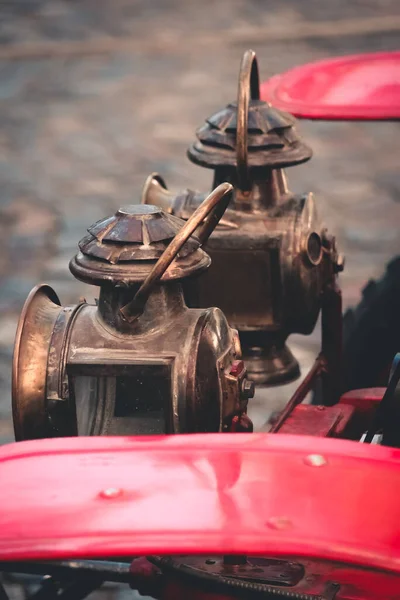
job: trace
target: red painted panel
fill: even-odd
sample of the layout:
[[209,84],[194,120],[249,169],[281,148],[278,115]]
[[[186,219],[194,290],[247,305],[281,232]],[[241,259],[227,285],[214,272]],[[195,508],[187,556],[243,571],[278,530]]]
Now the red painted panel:
[[280,434],[309,435],[323,437],[341,437],[346,429],[355,411],[352,406],[339,404],[330,407],[299,404],[294,409],[280,428],[278,432]]
[[400,572],[400,450],[339,440],[285,435],[251,434],[205,434],[150,437],[82,438],[43,440],[7,445],[0,449],[0,560],[49,559],[180,553],[236,553],[311,556],[387,569]]
[[261,85],[261,98],[270,102],[279,109],[289,112],[299,118],[327,120],[400,120],[400,51],[348,56],[320,61],[300,66],[280,75],[273,77]]

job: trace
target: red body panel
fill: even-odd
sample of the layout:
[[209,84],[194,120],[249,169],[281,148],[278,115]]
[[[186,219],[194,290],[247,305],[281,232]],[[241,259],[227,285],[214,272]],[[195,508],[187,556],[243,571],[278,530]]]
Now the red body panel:
[[349,423],[354,415],[355,410],[351,405],[338,404],[330,407],[299,404],[291,413],[278,431],[279,434],[306,435],[322,437],[334,437],[338,438],[343,437]]
[[369,388],[350,391],[345,393],[340,400],[340,405],[354,408],[353,416],[349,428],[346,429],[346,438],[354,439],[360,439],[363,432],[367,431],[371,427],[376,410],[387,389],[382,387],[380,388]]
[[195,553],[311,556],[400,572],[400,451],[385,447],[364,445],[354,442],[285,435],[251,434],[204,434],[149,437],[85,438],[42,440],[8,445],[0,448],[0,560],[23,560],[156,554]]
[[400,120],[400,51],[348,56],[320,61],[295,68],[283,74],[273,77],[261,85],[261,98],[271,103],[278,108],[294,115],[299,118],[331,120]]

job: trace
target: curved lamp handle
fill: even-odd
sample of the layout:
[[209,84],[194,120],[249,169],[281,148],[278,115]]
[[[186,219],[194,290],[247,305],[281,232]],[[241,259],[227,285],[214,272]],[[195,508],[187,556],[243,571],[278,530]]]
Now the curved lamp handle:
[[146,302],[155,285],[159,282],[167,269],[176,257],[180,250],[197,228],[196,237],[199,239],[201,247],[206,242],[227,208],[230,198],[230,193],[233,188],[231,184],[227,183],[223,183],[213,190],[191,216],[176,235],[165,250],[131,301],[123,307],[120,310],[124,319],[129,322],[134,321],[143,311]]
[[237,167],[238,187],[243,191],[248,191],[251,187],[248,170],[248,121],[249,103],[250,99],[255,100],[260,99],[259,70],[255,51],[249,50],[244,53],[240,69],[238,89],[237,108],[236,152],[237,156]]

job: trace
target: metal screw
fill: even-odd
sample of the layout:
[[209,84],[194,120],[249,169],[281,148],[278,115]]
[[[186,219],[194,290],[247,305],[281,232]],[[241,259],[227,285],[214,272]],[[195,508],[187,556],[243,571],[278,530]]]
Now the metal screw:
[[325,248],[328,247],[329,247],[332,245],[333,237],[330,233],[329,235],[327,228],[323,228],[325,229],[322,229],[320,236],[323,244]]
[[338,273],[343,271],[345,266],[345,259],[344,255],[340,254],[337,257],[335,265],[335,271]]
[[312,455],[308,455],[304,460],[304,463],[309,466],[318,467],[324,466],[328,463],[324,456],[316,454],[310,454]]
[[253,398],[255,393],[255,384],[254,382],[247,379],[243,379],[241,388],[241,392],[244,398],[249,399]]
[[229,431],[238,433],[242,432],[249,433],[253,432],[253,424],[251,420],[246,413],[242,413],[239,415],[235,415],[232,419],[230,425],[223,429],[226,431],[229,429]]
[[123,490],[120,488],[108,488],[106,489],[101,491],[100,494],[101,497],[109,499],[113,499],[119,497],[123,494]]
[[283,516],[280,516],[276,517],[271,517],[267,522],[267,526],[273,529],[280,530],[284,530],[293,527],[293,525],[291,521],[288,517]]

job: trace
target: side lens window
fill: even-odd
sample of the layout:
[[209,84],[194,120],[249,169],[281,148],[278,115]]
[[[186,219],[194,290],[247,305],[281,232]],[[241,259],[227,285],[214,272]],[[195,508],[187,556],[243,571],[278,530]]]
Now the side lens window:
[[171,399],[171,384],[169,368],[155,366],[151,370],[147,367],[135,366],[129,376],[116,377],[114,417],[110,425],[110,434],[121,434],[148,435],[168,433],[169,426],[168,421]]
[[98,435],[102,433],[105,425],[104,420],[106,404],[106,378],[102,377],[88,376],[77,376],[73,378],[74,385],[73,385],[75,401],[78,435],[83,436],[94,435]]

